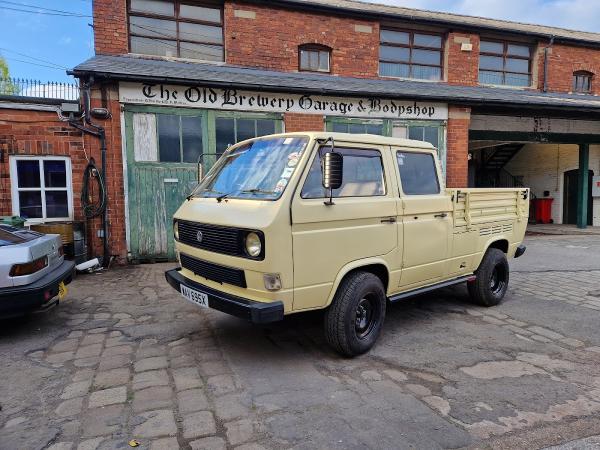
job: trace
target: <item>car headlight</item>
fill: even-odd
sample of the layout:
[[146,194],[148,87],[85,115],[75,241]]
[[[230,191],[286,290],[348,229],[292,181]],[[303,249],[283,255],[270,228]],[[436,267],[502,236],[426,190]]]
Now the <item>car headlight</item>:
[[248,255],[252,257],[259,257],[262,251],[262,245],[261,240],[258,234],[254,232],[251,232],[246,235],[245,244],[245,248]]
[[174,236],[176,240],[179,240],[179,234],[178,225],[178,221],[174,221],[173,225],[174,235]]

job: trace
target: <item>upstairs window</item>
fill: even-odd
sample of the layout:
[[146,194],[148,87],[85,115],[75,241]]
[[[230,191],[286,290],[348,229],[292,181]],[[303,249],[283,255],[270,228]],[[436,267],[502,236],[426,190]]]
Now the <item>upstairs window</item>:
[[328,47],[316,45],[304,45],[299,47],[299,70],[302,71],[322,72],[329,73],[330,71],[330,64],[331,52]]
[[573,74],[573,92],[579,93],[583,93],[588,94],[592,92],[592,82],[593,74],[589,72],[585,71],[578,71]]
[[132,53],[213,61],[224,61],[222,14],[222,8],[216,3],[194,4],[178,0],[173,1],[155,0],[130,0],[129,17],[130,49]]
[[442,37],[438,35],[389,30],[382,29],[380,33],[380,43],[379,72],[380,76],[432,80],[439,81],[442,77]]
[[480,46],[479,73],[479,80],[480,84],[502,85],[522,87],[527,87],[531,85],[531,47],[527,45],[504,42],[481,41]]

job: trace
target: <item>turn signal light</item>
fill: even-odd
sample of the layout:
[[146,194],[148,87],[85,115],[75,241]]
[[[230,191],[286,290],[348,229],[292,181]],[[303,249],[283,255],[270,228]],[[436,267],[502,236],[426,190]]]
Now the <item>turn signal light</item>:
[[22,276],[29,275],[37,272],[45,268],[48,264],[48,258],[49,257],[45,256],[28,263],[20,264],[13,265],[9,273],[10,277]]

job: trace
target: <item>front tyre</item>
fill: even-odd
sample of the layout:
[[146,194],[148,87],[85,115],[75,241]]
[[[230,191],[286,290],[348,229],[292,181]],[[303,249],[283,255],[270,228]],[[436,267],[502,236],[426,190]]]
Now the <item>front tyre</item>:
[[509,278],[509,266],[505,254],[501,250],[494,248],[489,248],[485,254],[481,263],[476,272],[476,281],[467,284],[469,293],[472,301],[476,304],[483,306],[489,307],[498,305],[504,297],[508,288]]
[[346,277],[340,285],[332,303],[325,313],[325,336],[328,343],[334,350],[343,355],[349,357],[357,356],[370,350],[380,335],[386,312],[386,297],[384,287],[380,279],[376,276],[367,272],[355,272]]

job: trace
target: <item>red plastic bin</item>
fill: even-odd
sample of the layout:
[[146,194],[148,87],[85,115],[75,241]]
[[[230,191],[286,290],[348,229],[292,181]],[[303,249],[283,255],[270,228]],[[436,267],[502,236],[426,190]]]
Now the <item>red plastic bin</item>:
[[553,223],[551,209],[554,198],[537,198],[533,200],[535,213],[535,219],[537,223],[548,224]]

